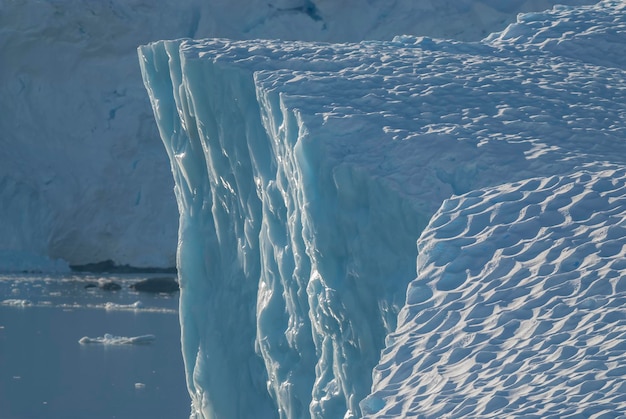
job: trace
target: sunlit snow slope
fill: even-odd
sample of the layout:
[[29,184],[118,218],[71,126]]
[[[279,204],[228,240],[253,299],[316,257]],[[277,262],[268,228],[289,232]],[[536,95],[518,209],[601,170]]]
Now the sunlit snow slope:
[[626,169],[582,171],[569,175],[530,179],[475,191],[445,201],[418,242],[418,278],[408,286],[407,304],[401,312],[398,329],[388,337],[388,345],[374,373],[374,392],[361,404],[363,412],[375,417],[460,417],[503,418],[622,417],[626,412],[625,362],[626,332],[626,251]]
[[[448,37],[456,39],[480,39],[484,34],[504,28],[519,11],[542,10],[554,4],[555,0],[519,0],[507,2],[488,0],[397,0],[346,0],[341,2],[322,0],[118,0],[107,1],[79,0],[5,0],[0,5],[0,197],[0,270],[64,270],[69,264],[82,264],[110,259],[116,263],[140,266],[166,267],[174,265],[177,219],[167,159],[160,144],[136,63],[135,46],[160,39],[187,37],[271,38],[334,41],[359,41],[363,39],[389,39],[400,33]],[[590,3],[594,0],[561,0],[569,4]]]
[[[138,48],[143,76],[171,163],[181,218],[178,263],[181,281],[181,320],[188,385],[198,417],[349,417],[374,414],[396,417],[408,414],[438,417],[450,412],[463,416],[589,413],[588,406],[600,404],[610,411],[625,407],[621,370],[624,320],[620,305],[624,290],[624,175],[626,156],[625,4],[609,0],[592,7],[555,9],[545,13],[522,15],[514,25],[478,44],[404,36],[391,41],[336,44],[272,41],[187,40],[158,42]],[[536,395],[553,395],[549,407],[536,405]]]

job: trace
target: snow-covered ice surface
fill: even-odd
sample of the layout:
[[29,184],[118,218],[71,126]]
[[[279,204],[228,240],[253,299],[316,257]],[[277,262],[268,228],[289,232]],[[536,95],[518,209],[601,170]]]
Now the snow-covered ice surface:
[[531,179],[479,190],[446,200],[418,241],[418,278],[408,286],[406,305],[400,313],[398,329],[387,338],[387,346],[374,373],[373,393],[361,403],[364,413],[373,417],[522,417],[526,418],[599,417],[620,417],[626,414],[625,360],[626,334],[626,251],[626,169],[593,172],[581,171],[570,175]]
[[[626,414],[625,360],[626,330],[626,179],[623,147],[626,137],[605,144],[596,134],[586,137],[588,151],[605,148],[600,155],[592,155],[587,166],[563,175],[528,179],[474,191],[445,200],[418,240],[418,278],[408,286],[406,306],[402,309],[397,330],[388,336],[387,345],[374,372],[372,394],[360,403],[366,417],[518,417],[531,418],[594,417],[620,417]],[[534,48],[575,61],[625,70],[624,45],[626,38],[625,4],[605,2],[601,7],[575,10],[560,8],[548,13],[519,17],[518,23],[487,39],[488,44],[512,48],[531,55]],[[587,124],[606,133],[625,120],[623,109],[612,117],[588,120]],[[624,73],[621,77],[596,80],[595,84],[624,90]],[[610,92],[605,101],[616,99]],[[607,161],[619,164],[609,168]]]
[[[170,267],[175,264],[177,217],[166,156],[160,144],[136,62],[135,46],[152,41],[185,37],[273,38],[336,41],[358,41],[364,39],[390,39],[398,33],[450,37],[457,39],[477,39],[512,22],[519,11],[542,10],[554,4],[555,0],[519,0],[507,2],[488,0],[396,0],[353,0],[337,2],[322,0],[115,0],[104,2],[89,0],[6,0],[0,6],[0,148],[0,221],[0,247],[0,271],[67,271],[67,264],[83,264],[108,260],[135,266]],[[560,0],[571,5],[590,3],[594,0]]]
[[[139,48],[143,77],[172,167],[180,214],[178,265],[181,283],[181,326],[188,385],[197,417],[347,417],[369,415],[442,417],[447,411],[469,417],[589,413],[593,405],[613,412],[626,406],[620,365],[624,363],[620,279],[624,277],[624,168],[626,164],[626,4],[607,0],[591,7],[558,7],[548,12],[520,15],[517,23],[477,44],[403,35],[392,40],[344,44],[272,41],[186,40],[157,42]],[[553,401],[539,405],[537,395],[553,395]]]

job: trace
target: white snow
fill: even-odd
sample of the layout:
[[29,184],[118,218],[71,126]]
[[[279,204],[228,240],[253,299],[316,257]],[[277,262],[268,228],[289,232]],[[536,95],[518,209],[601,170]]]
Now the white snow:
[[[524,0],[505,2],[489,0],[421,1],[353,0],[337,2],[322,0],[160,0],[116,0],[105,2],[86,0],[3,1],[0,22],[0,168],[0,271],[60,271],[59,264],[83,264],[107,260],[135,266],[168,267],[175,265],[177,217],[166,156],[159,142],[136,63],[135,46],[152,41],[185,37],[271,38],[334,41],[358,41],[364,39],[389,39],[400,33],[476,40],[514,20],[518,11],[543,10],[554,4],[555,0]],[[585,4],[594,0],[564,0],[560,3]]]
[[[624,61],[626,26],[623,2],[605,1],[591,7],[557,7],[550,12],[521,15],[514,25],[477,43],[406,36],[354,44],[273,41],[187,40],[157,42],[138,48],[143,77],[171,164],[180,214],[178,259],[183,351],[195,416],[202,417],[273,417],[444,416],[542,417],[622,411],[626,405],[621,372],[624,321],[620,313],[625,255],[626,79]],[[537,399],[551,394],[550,403]]]
[[[555,1],[305,0],[239,1],[226,0],[144,1],[39,0],[4,2],[0,9],[0,271],[67,272],[69,265],[113,259],[117,264],[179,268],[183,354],[194,417],[212,417],[612,417],[626,414],[624,286],[626,275],[626,4],[622,1],[571,0],[549,10]],[[0,305],[27,310],[39,307],[170,313],[177,310],[136,301],[130,295],[114,302],[81,283],[75,288],[97,302],[80,304],[46,285],[10,287]],[[80,338],[80,343],[115,345],[152,343],[154,336],[105,336]],[[135,55],[135,47],[157,39],[223,37],[155,42],[139,48],[144,94]]]

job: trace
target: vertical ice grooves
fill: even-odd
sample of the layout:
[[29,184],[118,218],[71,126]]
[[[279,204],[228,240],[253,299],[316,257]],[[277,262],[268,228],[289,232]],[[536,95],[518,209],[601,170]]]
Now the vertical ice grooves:
[[310,263],[306,248],[301,209],[304,205],[301,186],[302,175],[294,147],[300,125],[295,116],[284,108],[277,97],[264,97],[257,91],[263,123],[268,131],[274,158],[277,162],[272,179],[264,179],[267,187],[263,188],[263,223],[260,242],[262,262],[257,309],[257,345],[260,355],[264,358],[270,379],[268,389],[276,401],[281,417],[307,417],[315,375],[314,367],[316,358],[309,318],[309,308],[306,291],[306,284],[310,274]]
[[[258,243],[260,206],[253,182],[252,167],[249,157],[247,135],[263,138],[260,121],[244,114],[246,105],[255,107],[254,89],[238,78],[236,73],[224,73],[223,77],[215,78],[210,67],[200,68],[179,58],[180,40],[153,44],[140,48],[143,75],[156,113],[160,131],[172,163],[180,214],[178,265],[181,282],[181,321],[183,353],[187,372],[187,380],[196,414],[200,417],[272,417],[276,409],[265,390],[264,367],[254,351],[254,320],[259,267]],[[169,74],[161,69],[169,63]],[[208,95],[193,95],[208,90]],[[175,101],[177,115],[171,105]]]
[[[188,59],[184,53],[185,41],[162,41],[139,49],[143,74],[163,140],[171,160],[180,214],[178,265],[181,278],[181,319],[183,352],[195,414],[199,417],[360,417],[359,401],[370,392],[372,368],[376,365],[386,334],[394,329],[397,312],[403,303],[406,284],[415,277],[415,239],[426,221],[390,188],[361,170],[329,157],[322,140],[311,135],[299,110],[284,103],[279,93],[255,83],[253,71],[211,59]],[[388,224],[395,223],[403,234],[389,234]]]
[[[266,189],[263,224],[271,234],[261,240],[262,246],[270,244],[273,252],[261,265],[266,269],[261,276],[261,288],[267,298],[260,294],[257,308],[259,331],[257,338],[271,378],[270,389],[278,403],[280,412],[286,417],[303,417],[303,404],[308,403],[311,417],[360,417],[358,402],[369,393],[372,367],[377,361],[387,333],[394,329],[397,311],[403,303],[406,281],[414,276],[415,238],[420,225],[418,213],[404,205],[392,190],[362,171],[332,159],[321,138],[311,136],[301,112],[284,102],[280,93],[257,83],[257,95],[265,128],[272,144],[277,167],[274,187]],[[286,310],[288,327],[284,330],[268,323],[273,314]],[[407,234],[385,237],[389,223],[396,223]],[[282,297],[272,299],[278,293]]]

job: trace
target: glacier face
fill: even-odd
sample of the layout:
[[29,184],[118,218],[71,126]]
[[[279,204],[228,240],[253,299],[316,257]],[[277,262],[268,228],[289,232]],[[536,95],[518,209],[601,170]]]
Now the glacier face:
[[[0,169],[0,259],[15,260],[15,252],[21,253],[24,268],[49,270],[49,264],[36,261],[44,256],[63,259],[74,265],[113,259],[118,263],[139,266],[169,267],[175,265],[176,223],[176,204],[171,195],[172,181],[167,170],[167,155],[153,144],[157,135],[136,65],[135,50],[138,42],[158,39],[163,36],[192,36],[193,32],[180,30],[190,26],[192,12],[169,12],[167,21],[159,13],[168,11],[165,5],[156,8],[139,1],[111,2],[104,3],[80,0],[54,1],[3,2],[0,15],[0,128],[0,145],[3,150]],[[11,268],[11,263],[0,265],[1,270]],[[150,17],[159,20],[152,24]]]
[[[555,3],[551,0],[525,0],[503,5],[491,0],[443,2],[426,0],[418,1],[351,0],[338,3],[321,0],[228,1],[224,0],[166,0],[156,3],[144,0],[115,0],[103,3],[86,0],[37,0],[20,2],[11,0],[2,3],[0,17],[0,112],[0,219],[9,221],[0,223],[0,270],[63,270],[69,264],[82,264],[111,259],[117,263],[139,266],[167,267],[174,265],[176,240],[176,204],[171,194],[172,182],[137,68],[135,46],[160,39],[187,37],[269,38],[344,41],[379,38],[389,39],[398,33],[452,37],[456,39],[478,39],[483,34],[505,26],[518,11],[541,10]],[[589,3],[593,0],[567,0],[569,4]]]
[[[454,298],[457,283],[438,274],[412,286],[396,332],[396,316],[404,305],[407,286],[416,276],[417,238],[447,198],[482,191],[495,203],[507,199],[509,189],[498,184],[541,184],[527,179],[550,179],[562,175],[564,184],[587,181],[582,171],[599,180],[619,171],[625,165],[626,95],[623,54],[602,56],[596,50],[617,51],[623,43],[623,3],[606,1],[592,7],[556,8],[548,13],[521,15],[517,23],[477,44],[406,36],[354,44],[323,44],[310,42],[205,40],[161,41],[138,48],[143,77],[172,167],[180,215],[178,265],[181,284],[181,327],[188,386],[198,417],[349,417],[380,413],[394,416],[419,385],[420,376],[402,362],[410,350],[394,348],[395,343],[415,344],[415,335],[431,333],[410,323],[416,290],[438,287],[437,298]],[[487,209],[469,228],[460,221],[448,221],[461,249],[466,229],[485,230],[485,242],[501,230],[486,227],[516,221],[508,212],[495,222]],[[452,264],[461,271],[473,268],[466,257],[446,252],[430,253],[435,263]],[[438,248],[450,237],[425,236],[419,246]],[[388,335],[386,354],[396,363],[376,366]],[[509,210],[527,213],[532,197]],[[545,225],[576,230],[576,222]],[[519,246],[519,239],[500,243],[504,248]],[[459,304],[441,307],[442,313],[458,310]],[[374,393],[369,396],[373,368],[375,372]],[[623,257],[623,247],[608,257]],[[619,276],[624,269],[610,261]],[[395,393],[408,395],[396,403]],[[457,348],[443,345],[442,352]]]

